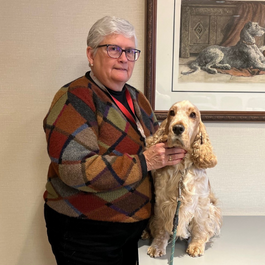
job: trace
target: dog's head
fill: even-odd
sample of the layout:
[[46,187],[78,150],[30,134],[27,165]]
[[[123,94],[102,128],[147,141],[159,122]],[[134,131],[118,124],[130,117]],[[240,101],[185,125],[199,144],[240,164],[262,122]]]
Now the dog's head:
[[212,147],[207,133],[204,125],[201,120],[201,116],[200,112],[197,107],[188,101],[182,101],[174,104],[169,110],[166,120],[163,121],[160,127],[154,136],[155,142],[167,142],[167,147],[175,147],[177,146],[182,148],[189,152],[191,159],[196,167],[201,168],[207,168],[214,167],[217,163],[216,157],[213,153]]
[[169,109],[165,125],[165,130],[164,134],[167,139],[167,143],[168,147],[179,146],[188,151],[191,149],[191,145],[195,138],[198,131],[199,124],[201,120],[201,116],[199,111],[197,107],[196,107],[188,101],[182,101],[176,103]]
[[249,21],[251,22],[246,23],[242,31],[241,35],[244,34],[244,31],[247,31],[250,35],[254,37],[257,36],[262,36],[265,32],[265,28],[261,27],[257,22],[253,22]]

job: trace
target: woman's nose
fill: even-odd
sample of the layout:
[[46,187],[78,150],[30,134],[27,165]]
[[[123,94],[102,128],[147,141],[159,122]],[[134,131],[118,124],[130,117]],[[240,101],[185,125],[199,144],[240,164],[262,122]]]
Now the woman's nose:
[[127,53],[123,50],[119,58],[119,60],[124,61],[128,61],[126,54]]

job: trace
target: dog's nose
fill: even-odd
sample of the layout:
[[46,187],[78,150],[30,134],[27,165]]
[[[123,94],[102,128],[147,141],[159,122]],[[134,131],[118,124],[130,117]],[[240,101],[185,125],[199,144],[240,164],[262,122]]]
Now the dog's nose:
[[182,125],[175,125],[173,128],[173,130],[174,134],[179,135],[180,135],[185,131],[185,127]]

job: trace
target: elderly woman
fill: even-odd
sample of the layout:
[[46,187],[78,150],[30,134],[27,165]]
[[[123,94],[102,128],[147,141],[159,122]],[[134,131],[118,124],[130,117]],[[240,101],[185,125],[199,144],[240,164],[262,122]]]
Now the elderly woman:
[[138,258],[138,249],[137,244],[141,234],[146,225],[151,213],[152,186],[149,171],[168,165],[173,165],[179,163],[186,153],[182,150],[177,148],[168,149],[164,142],[145,150],[145,138],[154,133],[158,126],[155,116],[145,96],[133,87],[126,83],[131,77],[135,62],[139,59],[140,51],[136,47],[137,42],[133,26],[126,20],[113,17],[104,17],[96,22],[89,31],[87,42],[87,56],[91,70],[82,77],[75,80],[62,87],[55,96],[48,113],[44,120],[44,128],[46,135],[49,156],[51,161],[48,172],[48,179],[44,195],[45,203],[45,216],[48,238],[58,265],[74,264],[107,265],[136,265]]

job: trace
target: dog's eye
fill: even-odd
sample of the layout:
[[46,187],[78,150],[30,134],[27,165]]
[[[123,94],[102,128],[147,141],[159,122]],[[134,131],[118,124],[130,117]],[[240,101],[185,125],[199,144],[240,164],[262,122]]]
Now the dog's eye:
[[169,114],[170,116],[174,116],[175,114],[174,110],[170,110]]
[[194,119],[195,117],[196,119],[196,113],[195,112],[191,112],[190,115],[190,117]]

